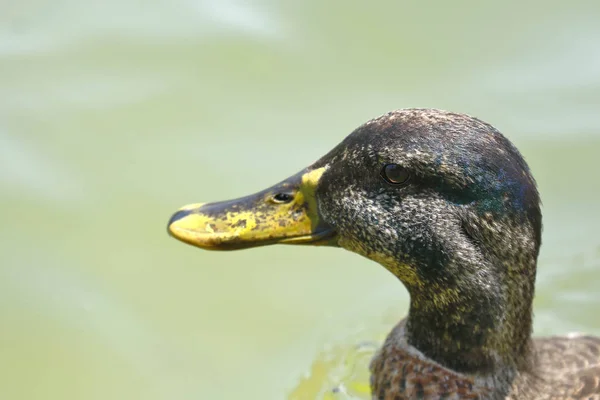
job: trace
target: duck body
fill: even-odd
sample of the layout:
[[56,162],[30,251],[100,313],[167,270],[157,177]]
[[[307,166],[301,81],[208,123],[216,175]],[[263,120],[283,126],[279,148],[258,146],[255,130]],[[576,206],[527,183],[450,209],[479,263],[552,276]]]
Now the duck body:
[[187,243],[210,250],[231,250],[278,243],[324,245],[344,248],[380,263],[403,283],[411,298],[408,316],[396,326],[371,364],[372,399],[600,399],[600,338],[586,337],[532,339],[532,305],[542,225],[539,196],[531,171],[517,149],[493,126],[466,115],[431,109],[407,109],[390,112],[361,126],[320,160],[297,174],[272,187],[246,197],[225,202],[188,205],[173,215],[169,223],[169,233]]
[[580,336],[536,338],[533,342],[534,365],[531,371],[517,373],[512,379],[506,380],[499,379],[501,375],[481,375],[476,373],[464,374],[451,370],[430,359],[406,342],[405,319],[396,326],[371,362],[371,384],[373,400],[425,399],[432,400],[486,399],[525,400],[573,400],[577,399],[596,400],[600,399],[599,379],[600,375],[600,338],[589,336]]

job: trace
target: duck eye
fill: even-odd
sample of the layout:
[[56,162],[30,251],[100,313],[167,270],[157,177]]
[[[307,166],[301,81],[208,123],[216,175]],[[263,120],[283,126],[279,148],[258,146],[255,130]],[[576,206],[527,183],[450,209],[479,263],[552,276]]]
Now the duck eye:
[[410,179],[410,174],[408,170],[401,166],[397,164],[386,164],[381,171],[381,175],[385,181],[391,184],[397,185],[406,183]]
[[282,204],[283,203],[288,203],[293,200],[293,195],[289,193],[281,192],[273,195],[271,198],[274,203]]

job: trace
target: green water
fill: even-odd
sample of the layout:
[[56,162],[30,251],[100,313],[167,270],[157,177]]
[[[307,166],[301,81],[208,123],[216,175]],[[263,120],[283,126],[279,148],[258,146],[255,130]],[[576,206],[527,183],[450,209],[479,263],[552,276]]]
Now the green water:
[[[359,342],[378,341],[406,311],[408,298],[401,284],[377,264],[338,249],[274,247],[231,253],[207,253],[169,239],[165,230],[168,216],[183,204],[236,197],[268,186],[312,163],[365,120],[396,108],[421,106],[471,113],[497,126],[523,151],[538,181],[544,203],[544,244],[540,259],[536,301],[536,334],[558,334],[576,330],[600,334],[600,251],[597,161],[600,144],[600,7],[596,1],[548,2],[335,2],[162,0],[151,2],[108,0],[104,2],[6,0],[0,18],[0,399],[254,399],[311,398],[343,378],[339,358],[352,353]],[[356,374],[366,375],[361,355]]]

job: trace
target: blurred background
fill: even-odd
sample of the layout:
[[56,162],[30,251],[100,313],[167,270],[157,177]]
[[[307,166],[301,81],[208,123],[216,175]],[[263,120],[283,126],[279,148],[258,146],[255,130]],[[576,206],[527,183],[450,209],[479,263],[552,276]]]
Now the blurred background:
[[[154,1],[4,0],[0,18],[0,399],[307,399],[328,397],[359,398],[372,348],[406,312],[408,298],[402,284],[375,263],[338,249],[277,246],[230,253],[204,252],[168,238],[165,224],[174,210],[187,203],[225,199],[255,192],[296,172],[316,160],[366,120],[399,107],[434,107],[473,114],[495,125],[521,149],[538,180],[544,204],[544,243],[539,265],[535,327],[536,335],[584,331],[600,335],[600,251],[597,162],[600,143],[600,5],[597,1],[543,2],[414,1],[360,2],[198,0]],[[338,394],[327,394],[339,383]]]

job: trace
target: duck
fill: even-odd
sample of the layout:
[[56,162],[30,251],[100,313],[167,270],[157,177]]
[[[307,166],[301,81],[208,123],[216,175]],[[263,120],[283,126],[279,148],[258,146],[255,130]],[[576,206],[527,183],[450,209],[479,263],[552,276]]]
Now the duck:
[[168,234],[181,241],[206,250],[236,250],[275,244],[331,246],[346,249],[379,263],[401,281],[410,297],[407,316],[393,328],[370,363],[371,399],[384,400],[413,399],[590,399],[600,399],[600,338],[582,334],[532,338],[532,311],[538,256],[541,244],[542,220],[540,196],[532,172],[517,148],[493,126],[469,115],[434,109],[412,109],[395,110],[364,123],[319,160],[291,177],[260,192],[233,200],[186,205],[173,214],[168,223]]

